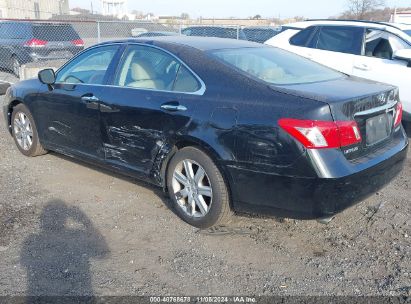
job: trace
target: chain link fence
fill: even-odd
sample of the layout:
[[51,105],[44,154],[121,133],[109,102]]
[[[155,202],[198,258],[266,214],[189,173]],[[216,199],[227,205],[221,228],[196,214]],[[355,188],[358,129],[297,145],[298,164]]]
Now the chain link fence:
[[[163,24],[146,21],[76,21],[64,20],[60,21],[46,20],[37,20],[33,21],[23,20],[0,19],[0,81],[16,81],[20,78],[25,79],[34,76],[40,68],[52,67],[57,68],[80,51],[97,43],[108,41],[137,37],[176,36],[180,35],[227,38],[246,40],[262,43],[280,32],[280,28],[274,27],[246,27],[238,25],[201,25]],[[33,72],[29,73],[31,68]]]

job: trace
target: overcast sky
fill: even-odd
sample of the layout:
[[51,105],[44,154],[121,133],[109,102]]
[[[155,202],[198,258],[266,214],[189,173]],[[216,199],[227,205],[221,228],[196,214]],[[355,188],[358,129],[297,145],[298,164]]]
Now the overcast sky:
[[[330,16],[336,15],[345,10],[346,6],[347,0],[129,0],[128,5],[129,11],[136,10],[147,12],[151,12],[157,15],[179,15],[184,12],[189,13],[191,17],[237,17],[241,18],[246,17],[253,16],[258,14],[264,17],[279,17],[284,18],[298,16],[303,16],[309,18],[326,18]],[[80,7],[90,9],[92,2],[95,11],[100,11],[100,0],[69,0],[71,8]],[[411,0],[387,0],[386,3],[391,6],[411,6]]]

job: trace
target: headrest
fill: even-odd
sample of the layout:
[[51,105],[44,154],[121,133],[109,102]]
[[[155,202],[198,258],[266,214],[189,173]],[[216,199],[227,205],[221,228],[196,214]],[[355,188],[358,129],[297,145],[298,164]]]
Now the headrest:
[[143,60],[139,60],[138,62],[133,62],[131,65],[131,78],[135,81],[154,79],[156,78],[155,72],[151,64],[147,61]]

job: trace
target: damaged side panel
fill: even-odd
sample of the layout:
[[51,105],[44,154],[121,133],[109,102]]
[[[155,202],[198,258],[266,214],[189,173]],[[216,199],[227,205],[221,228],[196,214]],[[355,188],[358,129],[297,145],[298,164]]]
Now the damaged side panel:
[[[159,166],[154,164],[158,161],[158,155],[166,154],[169,150],[168,145],[179,134],[186,134],[188,129],[192,127],[192,117],[195,111],[195,102],[187,95],[168,92],[160,92],[130,88],[104,87],[105,104],[114,110],[109,112],[101,112],[101,126],[105,159],[110,165],[125,167],[136,172],[140,175],[152,178],[159,175]],[[171,112],[161,108],[162,103],[176,101],[185,106],[188,110]],[[155,178],[155,182],[159,184],[159,179]],[[152,171],[156,172],[156,167],[158,172],[153,175]]]

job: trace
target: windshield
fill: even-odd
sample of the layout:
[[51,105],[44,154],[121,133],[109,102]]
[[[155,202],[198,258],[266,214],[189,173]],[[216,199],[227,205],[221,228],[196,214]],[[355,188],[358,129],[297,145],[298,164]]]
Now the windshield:
[[410,36],[411,36],[411,29],[407,30],[404,30],[404,32]]
[[248,48],[232,49],[216,50],[211,53],[221,61],[226,63],[237,69],[241,70],[250,76],[272,84],[283,85],[298,84],[325,81],[345,77],[340,73],[299,56],[280,49],[268,47],[262,47],[260,48]]

